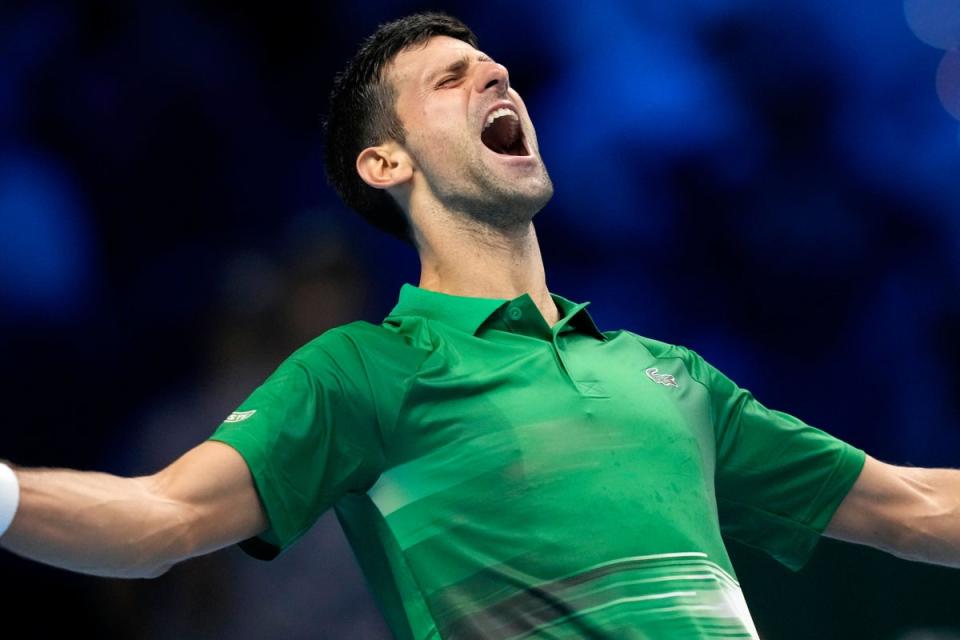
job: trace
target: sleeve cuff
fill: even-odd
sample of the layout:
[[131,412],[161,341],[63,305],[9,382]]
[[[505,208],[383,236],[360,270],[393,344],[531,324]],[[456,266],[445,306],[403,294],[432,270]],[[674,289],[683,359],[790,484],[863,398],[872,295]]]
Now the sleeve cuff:
[[278,530],[278,523],[283,522],[283,514],[278,501],[271,499],[271,473],[256,444],[237,433],[230,434],[215,434],[208,439],[223,443],[235,449],[245,461],[250,471],[260,502],[268,519],[268,529],[257,536],[237,543],[240,549],[252,557],[267,561],[276,558],[286,546],[283,542],[282,532]]

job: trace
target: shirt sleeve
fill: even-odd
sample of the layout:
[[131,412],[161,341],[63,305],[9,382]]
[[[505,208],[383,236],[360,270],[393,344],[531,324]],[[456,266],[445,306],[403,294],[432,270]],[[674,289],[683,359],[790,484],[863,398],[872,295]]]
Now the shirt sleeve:
[[859,475],[865,460],[864,451],[840,440],[786,413],[769,409],[756,400],[750,391],[741,388],[695,353],[691,352],[695,373],[709,389],[716,439],[715,485],[720,523],[723,534],[740,542],[763,550],[792,570],[799,570],[809,558],[822,532]]
[[348,338],[331,330],[293,354],[224,421],[210,438],[235,448],[247,463],[269,522],[269,529],[259,536],[240,543],[242,549],[258,559],[272,559],[304,534],[327,508],[349,491],[366,491],[378,476],[382,458],[382,449],[371,391],[358,354]]

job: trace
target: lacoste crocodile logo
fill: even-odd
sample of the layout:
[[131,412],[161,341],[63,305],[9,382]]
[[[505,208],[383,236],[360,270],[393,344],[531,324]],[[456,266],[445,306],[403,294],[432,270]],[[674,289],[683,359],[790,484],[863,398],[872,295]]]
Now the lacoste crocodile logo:
[[674,376],[670,374],[660,374],[657,367],[646,369],[645,373],[651,380],[659,384],[670,387],[679,388],[679,387]]

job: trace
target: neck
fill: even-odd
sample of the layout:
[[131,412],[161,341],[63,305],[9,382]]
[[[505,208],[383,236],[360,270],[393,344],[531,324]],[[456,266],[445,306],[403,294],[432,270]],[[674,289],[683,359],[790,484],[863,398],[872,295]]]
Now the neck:
[[529,294],[550,327],[559,320],[558,310],[547,289],[542,258],[534,227],[531,221],[520,229],[509,233],[473,227],[451,226],[444,229],[433,228],[427,237],[418,237],[421,265],[420,288],[462,296],[512,299],[525,293]]

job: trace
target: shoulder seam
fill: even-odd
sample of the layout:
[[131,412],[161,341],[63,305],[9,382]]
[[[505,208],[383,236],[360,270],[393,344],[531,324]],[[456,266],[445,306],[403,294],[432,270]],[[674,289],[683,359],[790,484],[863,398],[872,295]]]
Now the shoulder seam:
[[433,338],[433,332],[428,320],[424,318],[424,324],[426,329],[431,335],[431,349],[427,351],[425,356],[418,365],[415,371],[407,379],[405,388],[395,416],[394,417],[395,422],[393,432],[395,435],[398,431],[397,426],[406,407],[409,394],[416,379],[426,363],[436,350]]
[[[373,390],[366,364],[359,346],[348,332],[344,331],[339,331],[357,354],[357,358],[363,371],[364,379],[367,385],[368,394],[374,410],[378,424],[378,431],[380,435],[381,449],[383,449],[384,445],[383,427],[376,399],[376,395]],[[385,457],[385,452],[381,450],[382,456],[380,457]]]

